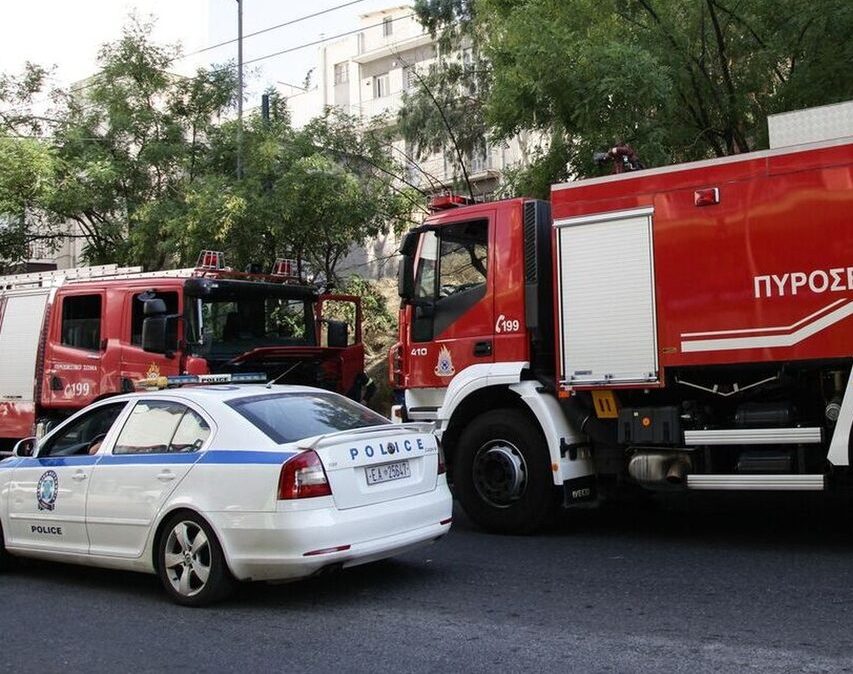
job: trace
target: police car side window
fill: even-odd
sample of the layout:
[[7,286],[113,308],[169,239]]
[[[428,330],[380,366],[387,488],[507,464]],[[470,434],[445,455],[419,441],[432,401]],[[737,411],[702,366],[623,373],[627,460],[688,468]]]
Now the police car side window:
[[101,405],[83,414],[63,429],[56,435],[45,442],[39,449],[38,457],[84,455],[88,454],[99,445],[125,406],[125,402]]
[[119,435],[112,454],[147,454],[168,452],[173,438],[187,409],[184,405],[168,401],[142,400],[136,403]]
[[199,415],[192,410],[187,409],[180,422],[171,441],[169,448],[169,452],[183,452],[196,451],[202,447],[210,434],[210,428],[206,421]]

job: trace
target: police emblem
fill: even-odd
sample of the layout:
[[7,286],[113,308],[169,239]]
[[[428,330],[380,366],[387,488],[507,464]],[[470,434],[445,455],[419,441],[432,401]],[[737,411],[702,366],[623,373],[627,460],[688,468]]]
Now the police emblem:
[[39,510],[46,510],[50,511],[54,510],[56,499],[57,501],[59,483],[57,474],[53,471],[47,471],[41,477],[38,482],[36,492]]
[[455,374],[455,369],[452,362],[452,358],[449,350],[446,346],[442,346],[439,352],[437,364],[434,370],[435,374],[440,377],[448,377]]

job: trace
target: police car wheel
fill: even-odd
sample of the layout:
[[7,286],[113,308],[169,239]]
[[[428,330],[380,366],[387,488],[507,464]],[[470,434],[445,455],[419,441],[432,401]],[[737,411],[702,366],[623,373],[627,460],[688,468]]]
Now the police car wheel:
[[454,466],[454,483],[457,495],[466,513],[480,526],[495,533],[516,534],[532,533],[545,525],[558,504],[559,491],[554,487],[550,470],[550,456],[545,439],[526,414],[516,409],[497,409],[476,417],[463,432],[457,445]]
[[204,606],[223,599],[233,590],[235,582],[228,569],[219,543],[211,527],[199,515],[186,512],[176,514],[166,524],[161,533],[158,548],[158,574],[166,591],[177,603],[188,606]]

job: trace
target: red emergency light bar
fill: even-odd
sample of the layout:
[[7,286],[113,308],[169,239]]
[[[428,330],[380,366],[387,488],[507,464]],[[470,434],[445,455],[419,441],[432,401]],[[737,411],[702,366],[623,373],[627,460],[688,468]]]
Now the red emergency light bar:
[[224,259],[224,253],[220,251],[206,250],[202,250],[199,255],[196,267],[199,269],[212,270],[225,270]]
[[431,212],[436,212],[473,204],[474,202],[472,198],[459,195],[446,194],[433,197],[428,201],[428,207]]
[[275,262],[272,269],[272,275],[294,278],[298,278],[297,267],[297,260],[288,258],[278,258]]

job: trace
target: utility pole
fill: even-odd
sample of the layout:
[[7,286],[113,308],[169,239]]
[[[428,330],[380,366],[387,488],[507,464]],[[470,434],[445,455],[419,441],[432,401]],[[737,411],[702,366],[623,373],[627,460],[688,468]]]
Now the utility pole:
[[243,40],[242,17],[242,0],[236,0],[238,5],[238,107],[237,151],[237,177],[239,181],[243,176],[243,65],[242,44]]

